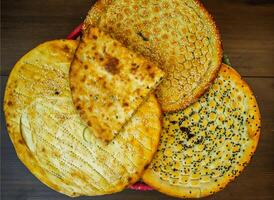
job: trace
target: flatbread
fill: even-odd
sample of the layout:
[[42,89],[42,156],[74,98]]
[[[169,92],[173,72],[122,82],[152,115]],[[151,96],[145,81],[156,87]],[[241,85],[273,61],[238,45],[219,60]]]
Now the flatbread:
[[25,165],[38,179],[51,188],[57,191],[70,196],[91,195],[101,195],[120,191],[139,179],[143,170],[150,162],[159,142],[159,136],[161,129],[160,114],[160,108],[155,97],[151,94],[147,101],[140,107],[134,116],[117,137],[107,145],[93,135],[81,119],[73,104],[69,84],[69,68],[78,42],[67,40],[57,40],[44,43],[29,52],[18,61],[12,71],[8,80],[5,93],[4,106],[7,128],[18,157]]
[[95,27],[90,27],[84,34],[76,51],[75,57],[70,70],[70,84],[72,93],[73,101],[83,120],[88,126],[93,134],[107,143],[115,137],[132,116],[140,105],[156,87],[162,79],[164,74],[156,65],[133,52],[127,49],[120,43],[104,33]]
[[171,114],[165,114],[163,121],[163,132],[160,139],[160,144],[153,160],[149,167],[144,173],[143,178],[144,182],[159,191],[169,195],[184,198],[204,197],[212,194],[222,189],[231,181],[235,179],[249,162],[255,150],[258,143],[261,123],[259,109],[254,96],[248,85],[243,81],[238,73],[230,67],[223,65],[216,80],[207,93],[200,98],[199,101],[185,109]]
[[202,5],[197,0],[164,0],[160,1],[156,0],[142,0],[138,1],[132,0],[98,0],[89,12],[84,24],[84,30],[89,24],[94,24],[117,39],[122,42],[129,48],[158,63],[161,68],[166,73],[166,77],[157,89],[156,95],[162,107],[163,111],[173,111],[184,108],[196,101],[208,88],[216,77],[221,65],[222,51],[219,33],[212,18]]

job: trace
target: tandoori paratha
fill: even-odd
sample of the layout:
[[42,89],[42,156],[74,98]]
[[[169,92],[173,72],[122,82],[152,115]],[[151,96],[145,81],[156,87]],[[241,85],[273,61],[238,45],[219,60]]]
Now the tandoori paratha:
[[95,27],[89,27],[81,39],[70,69],[70,85],[74,104],[83,120],[87,125],[92,133],[97,137],[108,143],[115,137],[134,114],[140,105],[145,101],[148,96],[156,87],[162,79],[164,74],[156,65],[124,47],[121,43],[113,39]]

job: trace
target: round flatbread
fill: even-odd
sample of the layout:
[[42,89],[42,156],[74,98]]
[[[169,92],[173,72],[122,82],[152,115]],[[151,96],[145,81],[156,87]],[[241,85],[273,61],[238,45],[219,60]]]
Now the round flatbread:
[[84,24],[84,30],[92,23],[125,44],[129,48],[149,58],[160,66],[166,74],[165,78],[158,88],[156,94],[163,110],[164,111],[173,111],[184,108],[196,101],[208,88],[216,77],[221,65],[222,51],[219,33],[212,18],[200,2],[193,0],[165,0],[161,1],[155,0],[136,1],[130,0],[112,1],[106,0],[98,0],[89,12]]
[[248,163],[256,148],[258,142],[260,131],[260,116],[259,109],[252,91],[235,70],[225,65],[223,65],[216,80],[207,93],[201,97],[198,101],[184,110],[173,113],[165,114],[163,121],[163,131],[158,149],[152,162],[148,168],[144,173],[143,178],[144,182],[161,192],[173,196],[184,198],[190,198],[208,196],[222,189],[240,173]]
[[91,195],[101,195],[120,191],[139,179],[143,170],[150,162],[158,144],[161,127],[160,117],[161,113],[156,98],[152,95],[140,108],[128,124],[107,146],[93,135],[82,121],[73,104],[69,84],[69,70],[71,61],[78,42],[66,40],[57,40],[44,43],[29,52],[18,61],[12,71],[7,83],[4,101],[4,110],[9,134],[19,158],[36,177],[48,186],[55,190],[70,196]]

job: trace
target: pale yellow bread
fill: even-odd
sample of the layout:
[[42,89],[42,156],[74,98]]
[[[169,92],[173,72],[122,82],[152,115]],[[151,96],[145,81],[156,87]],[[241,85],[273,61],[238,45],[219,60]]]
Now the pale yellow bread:
[[95,27],[90,27],[84,34],[76,51],[75,56],[70,69],[70,85],[74,104],[83,120],[87,125],[92,133],[97,137],[108,143],[115,137],[134,114],[140,105],[145,101],[149,94],[153,91],[163,78],[164,73],[156,65],[124,47],[121,43],[113,39]]
[[138,110],[134,116],[115,139],[107,145],[93,135],[79,116],[73,104],[69,84],[69,68],[78,42],[67,40],[55,40],[40,45],[21,58],[14,67],[9,77],[6,88],[4,100],[4,110],[8,132],[19,158],[25,165],[38,179],[51,188],[57,191],[70,196],[91,195],[101,195],[120,191],[139,179],[143,170],[150,162],[159,142],[159,136],[161,129],[160,108],[155,97],[151,95],[148,99]]
[[165,114],[163,118],[163,131],[158,149],[152,162],[144,173],[143,178],[144,182],[161,192],[172,196],[184,198],[196,198],[210,195],[222,189],[236,177],[237,177],[248,163],[256,149],[258,143],[260,132],[260,112],[254,96],[248,85],[243,81],[238,73],[233,69],[223,64],[217,78],[206,94],[201,97],[198,101],[184,110],[173,113]]
[[173,111],[184,108],[196,101],[209,87],[216,77],[221,64],[222,52],[221,43],[219,33],[212,18],[198,0],[164,0],[160,1],[156,0],[98,0],[89,12],[84,24],[84,32],[90,24],[96,25],[103,30],[108,33],[131,49],[158,63],[161,68],[166,73],[166,77],[157,89],[156,95],[162,107],[163,111]]

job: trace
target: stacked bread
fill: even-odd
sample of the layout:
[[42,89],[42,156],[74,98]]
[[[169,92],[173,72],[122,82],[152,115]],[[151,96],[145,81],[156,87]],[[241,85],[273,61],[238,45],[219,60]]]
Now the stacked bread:
[[81,41],[67,40],[57,40],[44,43],[29,52],[18,61],[11,72],[5,91],[4,108],[8,131],[19,158],[36,177],[51,188],[69,196],[88,196],[109,194],[121,191],[141,179],[152,188],[175,197],[188,198],[208,196],[222,189],[242,171],[255,151],[258,142],[260,130],[260,115],[258,106],[250,88],[233,68],[222,63],[222,51],[219,33],[212,18],[201,4],[197,0],[147,1],[119,0],[120,1],[99,0],[90,10],[84,24]]

